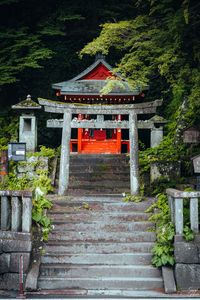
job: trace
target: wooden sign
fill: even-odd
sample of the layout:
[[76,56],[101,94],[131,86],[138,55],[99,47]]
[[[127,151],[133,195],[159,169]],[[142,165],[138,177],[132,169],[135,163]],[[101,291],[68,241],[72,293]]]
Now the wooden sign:
[[200,173],[200,155],[198,155],[192,158],[194,168],[194,172],[196,173]]
[[198,130],[198,129],[194,127],[189,127],[191,128],[187,128],[183,133],[183,139],[184,143],[197,144],[200,142],[200,130]]

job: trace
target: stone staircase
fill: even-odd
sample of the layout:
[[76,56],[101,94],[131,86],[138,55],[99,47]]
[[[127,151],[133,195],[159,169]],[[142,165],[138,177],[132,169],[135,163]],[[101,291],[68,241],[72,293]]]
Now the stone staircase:
[[81,155],[70,155],[70,173],[69,192],[73,194],[75,192],[81,194],[89,194],[93,193],[106,194],[104,193],[110,194],[117,193],[130,192],[130,178],[129,157],[125,155],[90,155],[83,154]]
[[122,197],[112,196],[58,197],[52,196],[54,205],[49,215],[53,219],[54,228],[49,237],[49,240],[45,247],[45,254],[42,256],[38,286],[41,289],[39,294],[47,295],[96,296],[100,297],[107,296],[134,296],[136,292],[142,295],[149,292],[156,293],[163,290],[163,282],[160,271],[151,265],[151,249],[155,240],[155,233],[146,230],[154,225],[148,221],[149,214],[145,213],[146,208],[152,203],[152,199],[139,203],[127,203],[123,202]]

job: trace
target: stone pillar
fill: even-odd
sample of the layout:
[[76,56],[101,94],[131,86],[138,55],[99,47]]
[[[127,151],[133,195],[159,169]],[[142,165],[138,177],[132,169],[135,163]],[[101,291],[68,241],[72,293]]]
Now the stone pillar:
[[69,180],[69,169],[70,149],[71,129],[71,118],[72,118],[70,109],[64,112],[63,120],[62,137],[61,151],[60,166],[59,183],[59,187],[58,194],[60,195],[64,195],[68,188]]
[[151,128],[151,147],[155,147],[158,146],[163,139],[163,128],[162,126],[158,128],[155,128],[157,127]]
[[10,228],[10,217],[11,211],[10,198],[9,200],[7,196],[2,196],[1,199],[1,230],[9,230]]
[[26,114],[28,115],[24,115],[20,116],[19,133],[19,142],[27,143],[26,144],[26,150],[32,152],[33,152],[36,150],[37,146],[37,124],[36,117],[33,115],[32,115]]
[[175,222],[176,234],[179,235],[183,235],[183,199],[181,198],[175,198]]
[[190,201],[190,217],[191,229],[196,233],[200,232],[199,231],[199,220],[198,211],[199,213],[198,204],[198,198],[191,198]]
[[28,197],[22,197],[22,205],[23,203],[22,210],[22,232],[30,233],[31,232],[32,218],[32,198]]
[[130,178],[131,194],[133,195],[137,195],[139,192],[139,174],[138,155],[138,135],[137,120],[137,116],[135,113],[131,112],[129,115],[129,130],[130,150]]
[[19,198],[20,197],[14,196],[11,199],[11,208],[12,212],[11,219],[11,230],[17,232],[21,230],[22,218],[22,207]]

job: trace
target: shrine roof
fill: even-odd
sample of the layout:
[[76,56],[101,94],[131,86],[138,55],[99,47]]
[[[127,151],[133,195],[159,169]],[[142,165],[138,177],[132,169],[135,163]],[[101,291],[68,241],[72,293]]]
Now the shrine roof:
[[128,82],[124,81],[114,80],[79,80],[75,81],[68,81],[53,85],[54,89],[59,89],[61,94],[76,95],[86,94],[89,95],[100,95],[102,90],[108,83],[112,85],[112,90],[107,94],[110,95],[138,95],[141,91],[139,88],[134,90],[129,86]]
[[135,89],[130,86],[127,80],[122,77],[119,73],[114,73],[112,68],[106,61],[102,57],[98,59],[91,65],[77,76],[70,80],[57,83],[53,84],[52,88],[60,91],[61,95],[102,95],[102,89],[109,84],[112,88],[111,91],[105,94],[112,95],[126,95],[130,96],[139,95],[142,91],[140,87]]
[[34,110],[41,109],[41,106],[39,104],[32,100],[30,95],[27,95],[27,98],[24,100],[12,106],[12,109],[16,109],[29,110]]

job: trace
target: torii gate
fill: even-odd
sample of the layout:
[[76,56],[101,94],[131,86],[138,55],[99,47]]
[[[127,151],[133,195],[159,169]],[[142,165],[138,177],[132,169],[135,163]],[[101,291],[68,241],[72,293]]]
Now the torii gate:
[[[151,114],[156,113],[157,107],[162,105],[162,100],[157,100],[149,102],[133,104],[113,105],[103,105],[77,104],[73,104],[43,99],[39,98],[38,100],[40,105],[44,106],[44,111],[52,113],[59,113],[63,115],[63,119],[56,120],[56,119],[47,121],[47,127],[62,128],[61,156],[60,163],[59,185],[58,194],[63,196],[66,192],[69,184],[69,171],[70,149],[71,128],[103,128],[107,129],[114,128],[125,128],[129,129],[130,153],[130,179],[131,195],[137,195],[139,191],[139,177],[138,154],[138,127],[137,114]],[[128,121],[104,121],[104,115],[118,115],[118,114],[130,116]],[[72,114],[78,114],[97,115],[97,120],[72,120]]]

